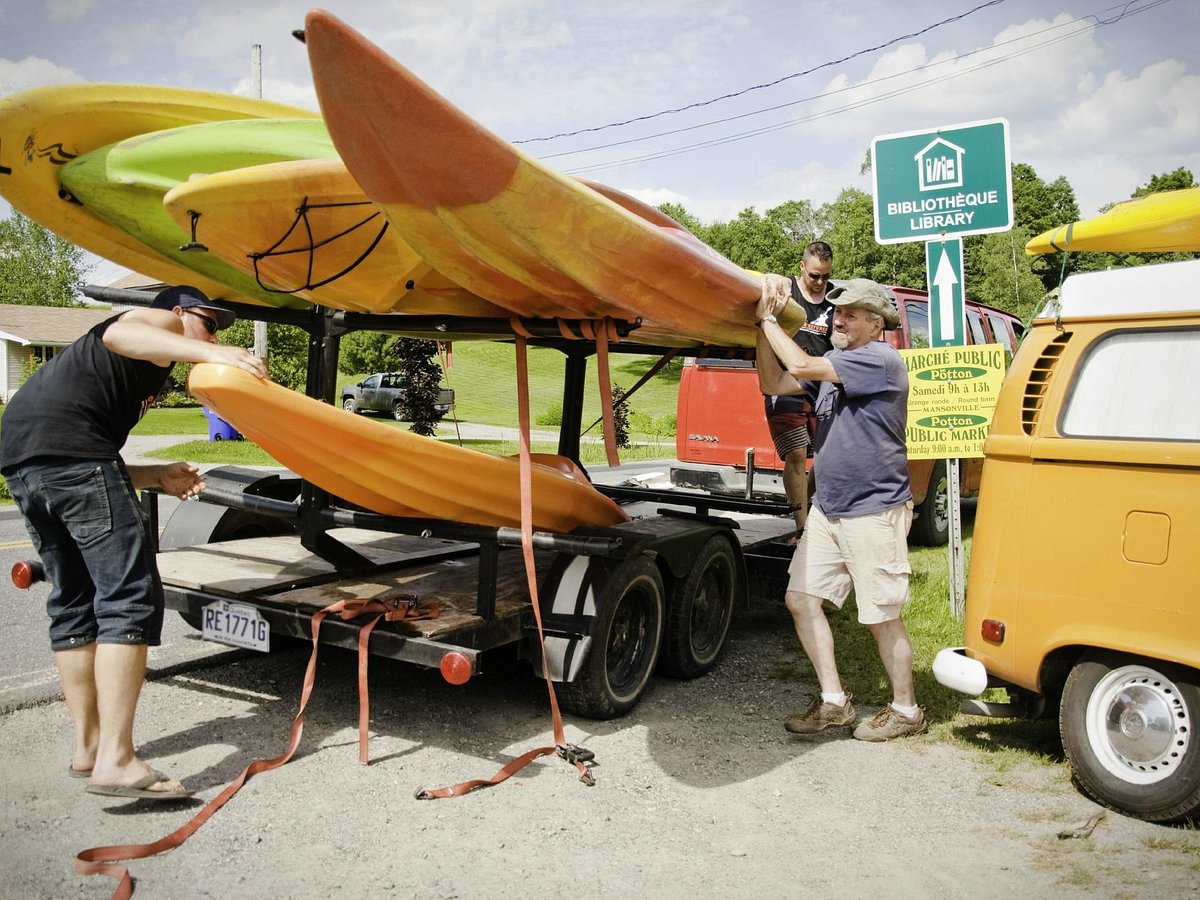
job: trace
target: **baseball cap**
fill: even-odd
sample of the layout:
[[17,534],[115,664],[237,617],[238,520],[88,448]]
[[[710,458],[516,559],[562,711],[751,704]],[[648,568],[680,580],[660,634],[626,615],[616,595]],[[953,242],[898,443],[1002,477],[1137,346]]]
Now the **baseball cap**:
[[199,308],[210,310],[213,314],[219,329],[225,329],[236,321],[236,313],[231,310],[212,301],[198,288],[188,285],[179,285],[167,288],[158,293],[151,304],[151,308],[171,310],[177,306],[184,309]]
[[900,321],[897,309],[887,294],[883,286],[872,280],[864,278],[854,278],[833,287],[825,295],[829,302],[838,306],[853,306],[865,309],[881,316],[887,329],[899,328]]

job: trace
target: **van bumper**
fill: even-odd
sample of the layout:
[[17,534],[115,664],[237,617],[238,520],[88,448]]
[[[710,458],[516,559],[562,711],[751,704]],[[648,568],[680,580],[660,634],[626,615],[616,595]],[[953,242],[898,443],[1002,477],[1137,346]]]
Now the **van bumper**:
[[960,711],[972,715],[996,718],[1036,718],[1042,715],[1045,708],[1045,696],[1021,696],[1024,692],[1017,693],[1005,682],[990,677],[982,663],[967,656],[964,647],[942,649],[935,657],[932,668],[936,680],[941,684],[954,690],[977,697],[990,686],[1009,688],[1010,697],[1017,696],[1021,698],[1008,703],[968,699],[960,700]]
[[932,667],[935,678],[942,685],[962,693],[978,696],[988,687],[988,675],[986,669],[982,663],[967,656],[964,647],[944,648],[936,654]]

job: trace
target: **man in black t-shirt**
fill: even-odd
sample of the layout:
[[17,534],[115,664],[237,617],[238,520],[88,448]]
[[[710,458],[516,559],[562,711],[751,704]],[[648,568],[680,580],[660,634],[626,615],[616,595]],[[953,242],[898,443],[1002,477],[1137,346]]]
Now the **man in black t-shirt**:
[[[812,408],[812,398],[805,395],[787,396],[772,396],[760,376],[760,388],[764,393],[766,418],[777,454],[784,464],[782,479],[788,502],[796,522],[796,537],[802,531],[807,513],[808,493],[807,459],[810,455],[811,438],[808,422]],[[825,297],[831,274],[833,258],[832,248],[824,241],[813,241],[807,245],[803,254],[800,273],[791,278],[791,296],[806,312],[806,321],[792,338],[796,344],[809,355],[819,357],[831,349],[831,319],[833,307]]]
[[136,490],[153,486],[184,500],[205,489],[197,467],[181,462],[127,467],[119,455],[130,431],[153,402],[176,361],[222,363],[267,378],[265,363],[242,348],[218,345],[216,331],[233,323],[235,313],[214,303],[195,287],[181,286],[162,291],[148,309],[132,310],[105,320],[38,369],[7,403],[0,432],[0,467],[47,573],[51,646],[76,734],[68,774],[89,779],[88,792],[124,798],[175,799],[192,795],[181,784],[156,771],[135,754],[133,724],[149,647],[160,644],[164,605],[148,518],[138,502]]

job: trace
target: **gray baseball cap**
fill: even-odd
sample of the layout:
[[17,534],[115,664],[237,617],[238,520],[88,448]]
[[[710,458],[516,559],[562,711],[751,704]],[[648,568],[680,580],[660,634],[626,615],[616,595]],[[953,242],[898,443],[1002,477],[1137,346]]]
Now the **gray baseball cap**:
[[832,288],[826,294],[826,299],[833,304],[839,306],[855,306],[880,315],[884,320],[885,328],[890,329],[898,328],[900,324],[898,311],[883,286],[872,280],[864,278],[853,278]]

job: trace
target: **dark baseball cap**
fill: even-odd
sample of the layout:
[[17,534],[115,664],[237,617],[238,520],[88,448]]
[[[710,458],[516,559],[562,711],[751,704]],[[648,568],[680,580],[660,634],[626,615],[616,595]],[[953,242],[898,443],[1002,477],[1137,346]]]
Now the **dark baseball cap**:
[[180,285],[167,288],[157,294],[150,307],[169,310],[179,307],[184,309],[199,308],[210,310],[213,314],[219,329],[228,328],[236,319],[235,312],[211,300],[198,288],[188,285]]

